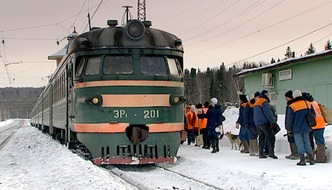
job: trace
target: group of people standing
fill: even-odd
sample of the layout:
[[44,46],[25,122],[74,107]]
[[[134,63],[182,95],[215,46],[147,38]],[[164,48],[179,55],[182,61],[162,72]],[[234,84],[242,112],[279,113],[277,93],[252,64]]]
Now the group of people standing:
[[[295,92],[290,91],[286,92],[285,97],[287,101],[286,113],[285,122],[285,127],[287,131],[288,141],[290,145],[291,151],[291,155],[285,157],[291,159],[295,159],[300,158],[300,162],[296,164],[302,166],[306,165],[306,161],[305,154],[306,154],[309,161],[310,165],[314,165],[316,163],[326,163],[324,131],[326,123],[319,105],[310,94],[306,92],[302,93],[298,90],[293,91]],[[307,115],[311,112],[315,115],[316,125],[314,126],[309,126],[307,119]],[[315,143],[317,147],[317,151],[316,152]]]
[[[291,91],[286,92],[285,97],[287,102],[285,120],[285,127],[287,131],[287,136],[291,151],[290,155],[286,156],[287,159],[299,159],[301,160],[296,164],[302,166],[306,165],[305,153],[311,166],[316,163],[326,163],[325,149],[324,130],[326,124],[318,103],[313,98],[309,93],[301,93],[298,89],[293,92]],[[269,157],[275,159],[279,158],[274,154],[275,140],[275,135],[280,129],[277,123],[277,116],[275,108],[270,103],[268,91],[264,90],[260,93],[256,92],[254,98],[248,101],[246,95],[240,95],[241,104],[237,124],[241,125],[239,136],[244,148],[240,151],[243,153],[250,153],[250,156],[254,156],[258,153],[259,158],[265,158]],[[309,126],[307,120],[307,116],[311,111],[315,116],[316,126]],[[317,146],[317,154],[315,150],[315,142]],[[257,150],[257,137],[258,138],[258,152]]]
[[[302,166],[306,165],[306,155],[310,165],[317,163],[326,163],[324,132],[326,123],[319,105],[309,93],[302,93],[298,90],[293,91],[289,91],[285,93],[285,98],[287,102],[285,118],[285,127],[287,131],[287,136],[290,146],[291,154],[284,157],[288,159],[299,159],[301,160],[296,164]],[[240,127],[239,137],[243,146],[241,153],[249,153],[250,156],[257,156],[262,159],[267,158],[278,159],[274,152],[276,138],[275,135],[281,130],[277,122],[277,115],[275,107],[270,104],[269,93],[266,89],[261,92],[256,92],[253,98],[249,101],[246,95],[238,95],[241,102],[239,110],[239,116],[235,126]],[[221,107],[216,98],[212,98],[209,102],[205,102],[204,105],[200,104],[187,106],[185,113],[185,127],[187,134],[182,140],[182,144],[187,137],[189,145],[196,142],[194,138],[201,134],[203,137],[203,148],[208,149],[213,148],[211,153],[215,153],[219,151],[219,136],[221,135],[222,123],[225,119]],[[307,119],[308,113],[315,114],[316,126],[309,126]]]
[[[222,115],[222,110],[221,106],[218,102],[217,98],[212,98],[209,102],[205,102],[204,105],[200,104],[195,105],[187,106],[185,112],[185,131],[187,132],[188,146],[192,143],[197,143],[198,140],[195,141],[195,137],[202,133],[203,141],[203,146],[202,148],[206,149],[210,149],[211,146],[213,150],[211,153],[219,152],[219,137],[221,129],[222,123],[226,118]],[[182,138],[182,143],[184,140]]]
[[[259,156],[259,158],[265,158],[269,157],[275,159],[279,158],[274,154],[275,138],[275,128],[278,127],[277,120],[277,115],[275,109],[270,104],[270,100],[268,95],[268,91],[264,90],[261,93],[257,92],[255,93],[254,98],[248,101],[246,95],[240,95],[241,104],[239,112],[239,117],[236,123],[241,126],[239,134],[240,139],[244,148],[241,151],[241,153],[248,153],[252,156]],[[256,142],[258,137],[258,143]]]

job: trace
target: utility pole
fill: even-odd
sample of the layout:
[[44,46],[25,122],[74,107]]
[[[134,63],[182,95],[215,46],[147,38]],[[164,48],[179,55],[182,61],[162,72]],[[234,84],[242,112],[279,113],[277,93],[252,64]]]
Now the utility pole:
[[146,0],[138,0],[138,17],[137,15],[138,20],[143,21],[147,20],[146,19]]

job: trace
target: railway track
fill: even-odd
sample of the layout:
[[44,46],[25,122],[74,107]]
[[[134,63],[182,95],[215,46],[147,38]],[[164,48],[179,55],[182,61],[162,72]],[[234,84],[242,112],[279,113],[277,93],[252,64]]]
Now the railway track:
[[139,165],[137,166],[106,166],[105,168],[110,172],[118,176],[132,185],[139,189],[146,190],[165,189],[182,190],[186,189],[191,190],[195,189],[206,190],[222,190],[222,188],[216,186],[192,177],[190,177],[185,174],[157,165]]
[[7,127],[5,128],[0,130],[0,151],[3,148],[13,135],[17,129],[21,128],[23,126],[24,122],[24,120],[18,120],[16,121],[9,126],[11,127]]

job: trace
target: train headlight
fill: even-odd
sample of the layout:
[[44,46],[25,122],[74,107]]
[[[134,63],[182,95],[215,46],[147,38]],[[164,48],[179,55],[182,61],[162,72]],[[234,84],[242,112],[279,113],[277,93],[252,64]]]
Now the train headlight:
[[178,96],[172,95],[170,97],[170,103],[173,105],[180,104],[184,102],[185,102],[186,99],[182,96]]
[[181,99],[177,96],[173,98],[173,102],[176,103],[178,103],[180,100]]
[[97,105],[99,103],[99,99],[97,97],[93,97],[91,101],[93,103],[91,104]]
[[101,105],[102,103],[102,97],[100,96],[96,96],[94,97],[90,97],[85,99],[85,102],[90,104],[97,105]]
[[138,40],[142,38],[144,36],[146,28],[145,27],[143,23],[138,20],[129,20],[125,27],[125,31],[128,37],[129,37],[134,40]]

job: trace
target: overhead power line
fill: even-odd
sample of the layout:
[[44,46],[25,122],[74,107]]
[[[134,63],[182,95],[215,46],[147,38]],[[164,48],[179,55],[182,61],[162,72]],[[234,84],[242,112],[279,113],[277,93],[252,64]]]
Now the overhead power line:
[[[205,48],[196,52],[192,53],[192,56],[195,56],[204,53],[208,52],[212,49],[214,49],[220,47],[220,46],[230,44],[242,39],[246,38],[255,34],[259,33],[263,31],[279,25],[285,22],[293,19],[302,15],[306,14],[310,12],[318,9],[322,7],[332,3],[330,0],[328,0],[320,4],[310,8],[306,10],[292,16],[270,25],[253,32],[244,35],[225,43],[225,42],[213,45]],[[222,33],[199,42],[198,43],[206,42],[222,35],[226,33],[225,32],[223,33]],[[191,44],[188,44],[187,47],[193,45],[197,44],[195,43]]]
[[266,53],[276,49],[284,46],[292,42],[296,41],[309,35],[319,31],[328,27],[332,25],[332,23],[330,23],[326,25],[315,30],[305,34],[301,36],[287,42],[281,44],[277,46],[272,48],[256,54],[243,59],[232,63],[230,64],[225,64],[228,65],[232,65],[237,63],[242,62],[247,60],[258,56]]

